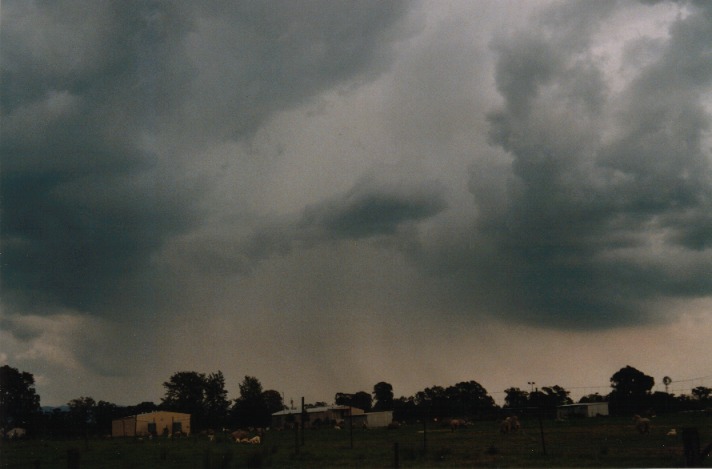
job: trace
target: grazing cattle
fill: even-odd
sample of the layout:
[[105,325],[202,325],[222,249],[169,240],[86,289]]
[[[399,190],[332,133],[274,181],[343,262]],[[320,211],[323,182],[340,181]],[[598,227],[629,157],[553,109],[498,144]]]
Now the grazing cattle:
[[255,444],[260,444],[263,432],[262,433],[262,429],[257,429],[258,434],[254,436],[250,436],[250,433],[244,430],[237,430],[231,433],[231,437],[233,438],[236,443]]
[[500,425],[500,433],[505,434],[511,432],[516,432],[522,427],[517,416],[509,416],[502,421]]
[[516,432],[521,429],[521,424],[517,416],[515,415],[510,417],[511,419],[511,431]]
[[465,420],[461,419],[454,419],[450,420],[450,426],[452,433],[456,430],[461,427],[465,427],[467,424]]
[[24,428],[16,427],[11,429],[5,433],[5,436],[10,439],[15,439],[22,438],[26,436],[26,431]]
[[637,429],[641,434],[645,434],[649,433],[650,429],[650,419],[641,417],[638,415],[634,415],[633,420]]
[[676,428],[675,430],[674,428],[670,430],[666,433],[666,436],[677,436]]
[[232,431],[231,436],[235,442],[239,442],[244,439],[246,439],[249,435],[247,431],[241,430],[237,430],[233,432]]

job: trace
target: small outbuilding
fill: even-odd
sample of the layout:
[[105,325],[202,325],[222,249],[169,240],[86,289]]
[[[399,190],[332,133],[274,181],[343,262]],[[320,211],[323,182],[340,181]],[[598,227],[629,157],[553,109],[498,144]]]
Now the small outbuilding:
[[336,423],[345,422],[351,415],[354,419],[365,414],[363,410],[355,407],[343,406],[326,406],[324,407],[318,407],[308,408],[304,410],[304,416],[300,410],[292,409],[283,410],[272,414],[271,424],[273,428],[285,428],[290,427],[295,424],[301,425],[302,419],[304,419],[304,427],[307,428]]
[[189,435],[191,430],[190,423],[191,415],[186,413],[171,412],[165,411],[158,411],[154,412],[146,413],[126,417],[112,421],[112,437],[141,436],[168,436],[178,434],[185,435]]
[[[344,406],[328,406],[304,409],[304,428],[310,428],[333,424],[342,424],[347,426],[350,424],[358,428],[366,426],[370,428],[386,427],[393,421],[393,412],[391,411],[365,413],[362,409],[354,407]],[[300,410],[292,409],[286,409],[272,414],[272,427],[281,429],[284,428],[290,428],[294,425],[301,425],[303,415]]]
[[557,419],[563,419],[573,417],[586,417],[609,416],[609,411],[608,402],[595,402],[591,403],[582,403],[557,406]]
[[393,411],[381,411],[377,412],[370,412],[365,414],[366,418],[366,425],[370,428],[379,428],[388,427],[393,421]]

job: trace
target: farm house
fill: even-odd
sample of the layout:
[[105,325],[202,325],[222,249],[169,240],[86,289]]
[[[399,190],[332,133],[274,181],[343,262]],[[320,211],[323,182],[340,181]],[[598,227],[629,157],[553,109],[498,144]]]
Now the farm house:
[[190,434],[190,414],[164,411],[156,411],[117,419],[112,421],[112,437],[160,435],[169,435],[176,433]]
[[592,403],[583,403],[557,406],[557,418],[562,419],[572,417],[585,417],[608,416],[609,414],[608,402],[596,402]]

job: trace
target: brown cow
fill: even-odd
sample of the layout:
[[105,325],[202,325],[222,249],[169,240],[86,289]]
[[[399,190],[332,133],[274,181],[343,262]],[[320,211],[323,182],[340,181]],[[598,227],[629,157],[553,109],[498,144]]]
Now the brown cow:
[[465,420],[461,419],[451,419],[450,422],[450,426],[452,433],[456,430],[461,427],[465,427],[467,424]]
[[249,433],[247,431],[243,430],[237,430],[233,432],[232,431],[231,436],[235,442],[240,442],[240,441],[249,437]]

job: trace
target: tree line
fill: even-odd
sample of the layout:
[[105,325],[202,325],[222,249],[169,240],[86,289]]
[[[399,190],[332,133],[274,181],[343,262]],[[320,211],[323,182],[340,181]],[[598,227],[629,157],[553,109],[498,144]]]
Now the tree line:
[[[259,380],[252,376],[245,376],[239,387],[239,398],[229,400],[222,371],[205,374],[193,371],[176,372],[163,384],[165,394],[160,403],[143,402],[133,406],[122,406],[84,396],[73,399],[67,403],[67,411],[58,408],[42,413],[33,375],[6,365],[0,368],[0,423],[5,430],[15,427],[25,428],[31,436],[73,437],[111,434],[111,421],[120,418],[160,410],[191,413],[191,428],[196,432],[208,429],[259,427],[269,427],[272,413],[287,409],[282,394],[275,390],[264,390]],[[506,388],[504,406],[498,406],[485,388],[475,381],[465,381],[447,387],[437,386],[428,387],[412,396],[395,398],[392,385],[386,382],[378,382],[371,391],[337,392],[334,397],[334,404],[357,407],[367,412],[392,411],[396,420],[405,421],[454,418],[477,419],[494,419],[510,413],[546,415],[554,415],[557,406],[573,403],[569,391],[558,385],[546,386],[528,391],[515,387]],[[607,395],[591,394],[581,397],[579,403],[607,402],[612,415],[626,415],[651,411],[659,413],[687,410],[700,410],[712,405],[712,389],[701,386],[692,389],[691,395],[676,396],[665,392],[651,392],[656,380],[636,369],[627,365],[612,375],[610,381],[612,390]],[[326,406],[326,402],[306,403],[304,408]]]

